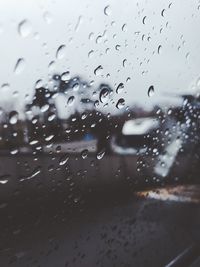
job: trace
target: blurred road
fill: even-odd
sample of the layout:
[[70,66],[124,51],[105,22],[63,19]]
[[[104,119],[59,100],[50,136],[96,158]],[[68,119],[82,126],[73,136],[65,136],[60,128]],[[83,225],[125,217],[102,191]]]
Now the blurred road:
[[1,215],[0,228],[0,266],[6,267],[8,266],[23,267],[28,266],[47,267],[62,267],[69,266],[78,267],[82,266],[87,267],[92,267],[97,266],[108,267],[115,266],[160,267],[164,266],[199,238],[200,212],[200,207],[198,204],[186,203],[180,203],[172,201],[163,201],[138,198],[121,190],[106,193],[87,198],[83,201],[75,201],[74,206],[70,208],[66,203],[67,196],[62,196],[50,199],[48,202],[32,203],[24,203],[20,206],[9,205],[0,209]]

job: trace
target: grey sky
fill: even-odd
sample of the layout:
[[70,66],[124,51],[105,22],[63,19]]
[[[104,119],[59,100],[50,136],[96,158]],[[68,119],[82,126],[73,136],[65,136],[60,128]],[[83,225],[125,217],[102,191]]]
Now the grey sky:
[[[54,72],[61,72],[70,71],[72,77],[77,74],[89,82],[94,81],[94,90],[101,81],[109,83],[114,89],[122,81],[125,85],[124,93],[114,96],[115,101],[124,96],[127,106],[139,101],[147,106],[153,102],[161,101],[160,95],[166,92],[178,92],[192,90],[192,85],[200,75],[200,37],[198,31],[200,27],[200,2],[195,0],[155,1],[113,0],[109,1],[95,0],[75,0],[71,1],[67,0],[28,0],[8,0],[0,2],[0,37],[1,65],[0,84],[10,83],[10,89],[1,89],[1,95],[0,104],[5,107],[5,103],[13,99],[15,109],[21,109],[25,102],[31,99],[36,80],[42,79],[44,84],[48,82],[48,75]],[[23,37],[18,33],[18,24],[24,20],[28,20],[27,36]],[[18,75],[13,72],[18,58],[22,58],[26,61],[24,67]],[[60,45],[66,45],[66,49],[60,58],[56,58],[56,51]],[[150,99],[146,93],[150,85],[154,85],[155,93]],[[93,70],[100,65],[104,68],[97,77]],[[105,108],[115,113],[115,105]],[[15,90],[19,94],[12,95]],[[55,63],[48,67],[53,60]],[[131,81],[126,82],[129,76]],[[88,53],[93,50],[90,55],[88,58]],[[105,11],[105,6],[109,6]]]

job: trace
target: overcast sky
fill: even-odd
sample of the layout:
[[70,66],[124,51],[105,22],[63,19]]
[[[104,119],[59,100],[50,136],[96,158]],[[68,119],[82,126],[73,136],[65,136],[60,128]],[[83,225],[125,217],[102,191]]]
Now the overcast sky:
[[[9,102],[13,102],[13,109],[22,109],[23,105],[32,98],[36,81],[42,79],[42,84],[48,84],[49,75],[55,72],[60,73],[69,71],[72,77],[78,74],[87,82],[93,82],[94,89],[102,82],[109,83],[115,90],[119,83],[124,83],[125,87],[121,94],[114,94],[114,100],[124,97],[126,105],[132,105],[135,101],[147,105],[154,102],[161,102],[160,95],[164,95],[168,92],[179,93],[185,91],[195,91],[198,86],[198,79],[200,75],[200,37],[199,33],[200,23],[200,2],[196,0],[181,0],[171,1],[163,0],[157,1],[113,0],[109,1],[95,0],[53,0],[7,0],[0,2],[0,41],[1,64],[0,81],[1,85],[10,84],[1,88],[0,106],[4,106]],[[154,84],[155,92],[153,96],[148,97],[148,87]],[[115,105],[106,107],[107,111],[115,112]],[[101,64],[102,70],[94,74],[94,70]],[[59,54],[56,50],[61,46],[65,46]],[[61,101],[62,111],[65,112],[64,101]],[[19,59],[21,63],[16,70],[16,65]]]

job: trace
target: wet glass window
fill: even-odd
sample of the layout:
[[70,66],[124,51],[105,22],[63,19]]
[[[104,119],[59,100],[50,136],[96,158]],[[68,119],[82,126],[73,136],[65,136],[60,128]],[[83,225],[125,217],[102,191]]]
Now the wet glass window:
[[7,0],[0,3],[0,55],[1,60],[0,83],[0,266],[36,267],[123,267],[200,266],[200,184],[200,37],[198,33],[200,26],[200,0],[157,1],[149,0],[111,0],[101,1],[61,0],[21,1]]

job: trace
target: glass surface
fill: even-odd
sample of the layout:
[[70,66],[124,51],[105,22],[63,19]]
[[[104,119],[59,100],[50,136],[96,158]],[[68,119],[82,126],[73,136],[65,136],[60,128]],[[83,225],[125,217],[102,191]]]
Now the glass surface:
[[[121,266],[164,266],[192,244],[199,247],[200,199],[199,175],[200,139],[200,38],[198,31],[200,24],[200,1],[193,0],[159,1],[147,0],[137,1],[125,0],[111,1],[73,0],[28,0],[9,0],[0,2],[0,55],[1,60],[0,83],[0,237],[0,266],[45,266],[51,267],[59,266]],[[197,255],[194,261],[198,262]]]

